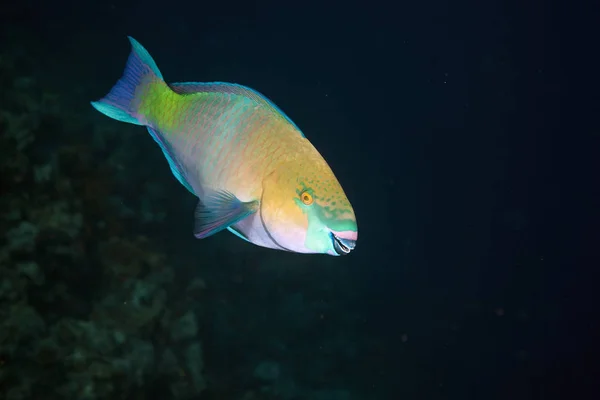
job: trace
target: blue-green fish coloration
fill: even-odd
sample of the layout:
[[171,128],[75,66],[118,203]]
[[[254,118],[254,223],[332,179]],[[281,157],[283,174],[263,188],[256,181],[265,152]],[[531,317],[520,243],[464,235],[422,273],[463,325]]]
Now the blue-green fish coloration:
[[100,112],[116,120],[145,126],[164,153],[172,172],[182,185],[199,198],[195,214],[195,236],[201,239],[225,229],[254,244],[265,247],[302,253],[347,254],[354,249],[357,238],[357,224],[353,209],[337,179],[324,159],[293,122],[269,100],[257,92],[241,85],[225,83],[166,83],[151,56],[137,41],[129,37],[132,48],[123,76],[105,97],[91,104]]

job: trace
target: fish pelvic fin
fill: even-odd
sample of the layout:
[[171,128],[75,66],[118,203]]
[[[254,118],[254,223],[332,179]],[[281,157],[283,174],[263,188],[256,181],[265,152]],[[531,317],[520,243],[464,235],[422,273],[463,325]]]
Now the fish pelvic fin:
[[94,108],[111,118],[120,121],[138,125],[147,125],[146,115],[152,112],[152,106],[156,104],[163,93],[170,92],[169,86],[164,82],[162,75],[153,59],[146,49],[132,37],[128,37],[132,47],[125,69],[122,76],[106,96],[99,100],[90,103]]

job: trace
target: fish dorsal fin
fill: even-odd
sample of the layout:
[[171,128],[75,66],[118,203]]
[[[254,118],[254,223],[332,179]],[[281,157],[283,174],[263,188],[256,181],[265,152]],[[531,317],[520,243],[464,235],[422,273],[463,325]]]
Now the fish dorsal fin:
[[181,95],[200,93],[221,93],[232,94],[242,96],[251,100],[255,103],[264,107],[277,117],[282,117],[289,123],[304,137],[305,136],[300,129],[284,112],[265,96],[255,90],[245,86],[237,84],[221,82],[180,82],[168,84],[172,90]]

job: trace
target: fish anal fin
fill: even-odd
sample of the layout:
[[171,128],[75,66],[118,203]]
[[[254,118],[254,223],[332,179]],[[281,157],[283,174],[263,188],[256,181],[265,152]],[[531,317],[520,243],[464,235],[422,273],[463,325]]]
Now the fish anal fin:
[[168,142],[165,140],[163,135],[157,130],[151,127],[147,127],[149,132],[152,137],[162,150],[164,155],[168,162],[171,170],[173,174],[180,183],[189,191],[193,194],[195,194],[193,189],[186,179],[185,170],[177,160]]

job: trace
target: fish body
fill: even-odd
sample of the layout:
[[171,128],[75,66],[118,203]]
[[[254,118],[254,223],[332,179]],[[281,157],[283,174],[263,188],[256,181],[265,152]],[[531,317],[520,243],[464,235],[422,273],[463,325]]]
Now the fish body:
[[265,247],[302,253],[347,254],[354,249],[357,238],[357,226],[354,211],[342,188],[328,164],[293,121],[284,114],[275,104],[259,93],[242,85],[219,82],[204,83],[196,82],[167,84],[149,53],[134,38],[130,38],[132,49],[123,76],[106,96],[91,104],[100,112],[116,120],[145,126],[162,150],[174,175],[188,190],[199,198],[195,214],[195,236],[202,239],[225,229],[254,244]]

